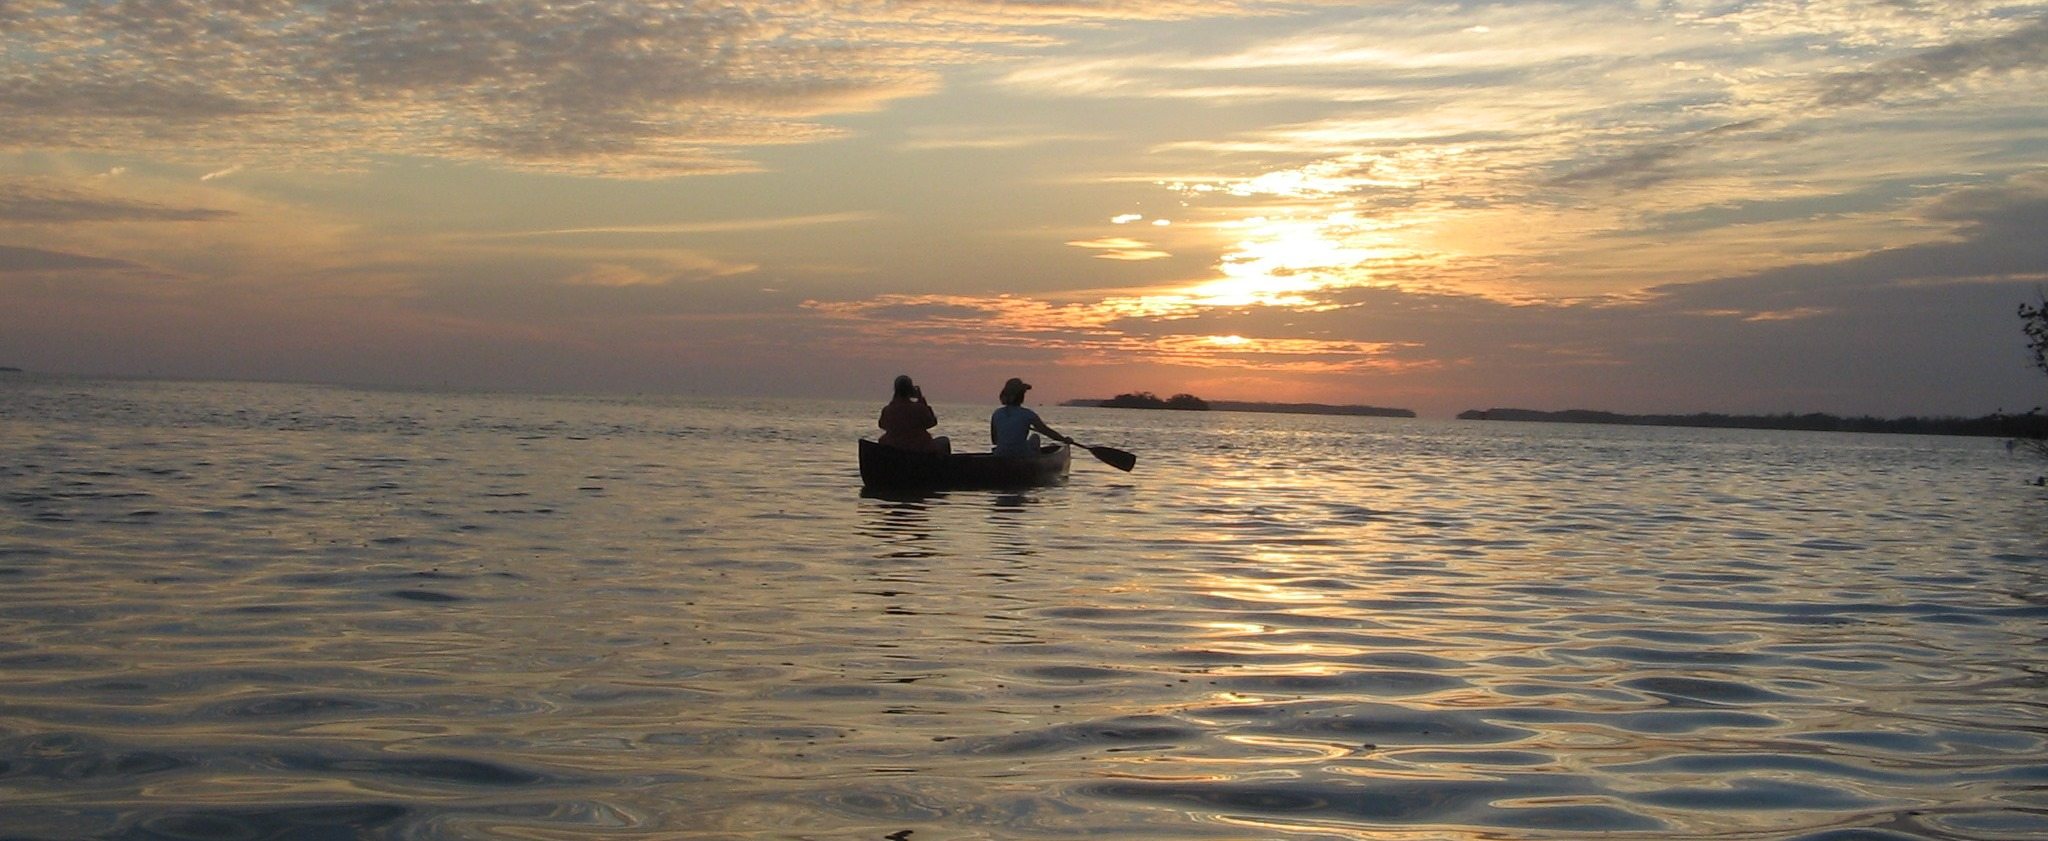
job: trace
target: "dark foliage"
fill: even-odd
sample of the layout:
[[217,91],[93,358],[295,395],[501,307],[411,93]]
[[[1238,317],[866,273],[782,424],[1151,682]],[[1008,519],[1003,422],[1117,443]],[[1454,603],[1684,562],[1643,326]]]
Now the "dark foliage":
[[[2023,330],[2028,338],[2028,348],[2032,363],[2048,374],[2048,294],[2044,294],[2033,304],[2021,303],[2018,308],[2018,314],[2023,323]],[[2044,458],[2048,458],[2048,431],[2037,427],[2028,432],[2015,435],[2019,442]],[[2023,417],[2037,419],[2041,417],[2041,407],[2036,407]]]
[[1182,408],[1240,412],[1263,413],[1365,416],[1412,418],[1417,416],[1413,410],[1359,405],[1338,405],[1314,403],[1280,403],[1245,401],[1207,401],[1184,394],[1162,400],[1147,391],[1120,395],[1112,399],[1072,399],[1062,402],[1065,406],[1124,408]]
[[2021,304],[2018,309],[2018,313],[2023,322],[2023,329],[2029,339],[2028,346],[2033,364],[2048,374],[2048,296],[2045,296],[2034,304]]
[[1114,408],[1168,409],[1183,410],[1209,410],[1208,403],[1193,395],[1184,393],[1163,399],[1148,391],[1139,391],[1130,393],[1120,394],[1113,398],[1100,402],[1100,406]]

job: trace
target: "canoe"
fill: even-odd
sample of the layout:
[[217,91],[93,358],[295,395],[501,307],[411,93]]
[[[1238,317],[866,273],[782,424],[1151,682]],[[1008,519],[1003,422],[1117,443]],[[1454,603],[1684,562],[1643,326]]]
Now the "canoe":
[[863,486],[876,489],[1011,488],[1056,484],[1066,479],[1071,465],[1071,447],[1055,444],[1042,446],[1039,455],[1023,457],[1000,457],[985,453],[957,453],[946,455],[903,450],[864,439],[859,441],[859,465]]

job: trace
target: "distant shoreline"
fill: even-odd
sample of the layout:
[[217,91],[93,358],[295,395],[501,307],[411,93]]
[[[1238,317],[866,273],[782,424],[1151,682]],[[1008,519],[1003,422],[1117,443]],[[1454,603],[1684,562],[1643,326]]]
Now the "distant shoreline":
[[1126,408],[1146,410],[1160,410],[1225,411],[1259,413],[1331,415],[1412,418],[1418,417],[1413,410],[1360,405],[1338,405],[1314,403],[1282,403],[1247,401],[1206,401],[1205,407],[1183,409],[1179,407],[1163,405],[1109,405],[1112,399],[1072,399],[1061,402],[1061,406],[1101,408]]
[[2048,415],[2033,414],[2015,415],[1994,414],[1976,418],[1942,417],[1908,417],[1891,419],[1871,417],[1844,417],[1822,413],[1763,415],[1730,415],[1713,413],[1636,415],[1594,410],[1549,411],[1509,408],[1496,408],[1484,410],[1468,410],[1455,416],[1460,420],[1565,423],[1615,425],[1758,429],[1804,431],[1949,435],[2018,438],[2048,438]]

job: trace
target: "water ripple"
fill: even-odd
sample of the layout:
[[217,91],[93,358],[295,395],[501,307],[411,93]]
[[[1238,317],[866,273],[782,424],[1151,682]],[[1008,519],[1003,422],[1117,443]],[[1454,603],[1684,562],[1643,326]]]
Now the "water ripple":
[[[0,459],[0,760],[0,833],[12,838],[1132,838],[1716,838],[1875,841],[2048,838],[2048,660],[2048,494],[2020,483],[2029,466],[1970,440],[1047,408],[1060,428],[1142,453],[1137,473],[1077,462],[1069,484],[1026,492],[946,492],[899,499],[858,493],[849,443],[873,425],[872,405],[400,392],[253,384],[28,380],[0,381],[11,458]],[[982,409],[941,407],[942,423],[964,442]]]

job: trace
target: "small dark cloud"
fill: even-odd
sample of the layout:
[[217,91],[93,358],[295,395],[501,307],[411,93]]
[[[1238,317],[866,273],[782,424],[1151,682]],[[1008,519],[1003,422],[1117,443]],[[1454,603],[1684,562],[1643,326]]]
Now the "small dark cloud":
[[[1876,64],[1868,69],[1828,74],[1818,82],[1813,104],[1825,108],[1840,108],[1866,104],[1893,95],[1932,89],[1980,74],[1996,74],[2048,68],[2048,19],[2041,18],[2002,35],[1952,43]],[[1552,186],[1609,185],[1625,189],[1644,189],[1682,176],[1684,163],[1690,159],[1706,159],[1714,148],[1729,143],[1756,143],[1797,138],[1773,120],[1761,118],[1728,124],[1629,150],[1577,168],[1551,179]]]
[[2000,36],[1953,43],[1881,64],[1867,70],[1833,74],[1825,79],[1815,100],[1822,106],[1840,107],[1864,104],[1893,94],[1922,90],[1980,73],[2000,73],[2048,66],[2048,19],[2042,19]]
[[128,261],[26,247],[0,245],[0,273],[93,270],[118,270],[141,269],[140,265]]
[[195,121],[247,115],[267,110],[264,106],[197,82],[128,78],[110,78],[99,73],[77,77],[0,77],[0,109],[38,115],[45,120],[86,117],[101,119]]
[[1784,137],[1770,120],[1756,119],[1722,125],[1692,132],[1676,139],[1647,145],[1624,153],[1607,157],[1552,178],[1549,184],[1567,187],[1594,184],[1605,184],[1627,189],[1642,189],[1679,177],[1681,162],[1722,143],[1754,142]]
[[1963,222],[1982,232],[1982,237],[2001,235],[2037,241],[2048,228],[2048,170],[2024,175],[2001,184],[1962,189],[1943,197],[1930,207],[1929,217],[1938,220]]
[[1647,187],[1671,178],[1670,164],[1688,153],[1690,145],[1681,143],[1666,143],[1635,150],[1571,171],[1552,180],[1552,184],[1558,186],[1571,186],[1595,183],[1604,183],[1629,188]]
[[951,303],[906,303],[874,307],[865,311],[866,315],[876,320],[931,321],[984,321],[994,314],[990,309]]
[[1728,135],[1763,130],[1771,127],[1772,120],[1764,118],[1756,118],[1727,124],[1707,130],[1701,134],[1708,136]]
[[1613,232],[1610,236],[1670,235],[1722,229],[1730,226],[1817,219],[1846,214],[1875,212],[1895,205],[1910,193],[1915,184],[1901,181],[1876,182],[1859,189],[1837,193],[1779,198],[1738,200],[1648,216],[1642,225],[1632,230]]
[[2000,278],[2024,279],[2048,276],[2048,241],[2037,233],[2048,228],[2048,173],[2030,173],[1999,184],[1959,189],[1929,204],[1924,214],[1930,219],[1959,223],[1954,240],[1884,249],[1846,260],[1819,264],[1787,266],[1740,277],[1659,287],[1650,291],[1668,304],[1685,309],[1763,312],[1849,305],[1859,291],[1903,285],[1935,285]]
[[0,182],[0,222],[27,223],[118,222],[143,221],[205,221],[231,217],[234,213],[217,209],[172,207],[33,184]]

